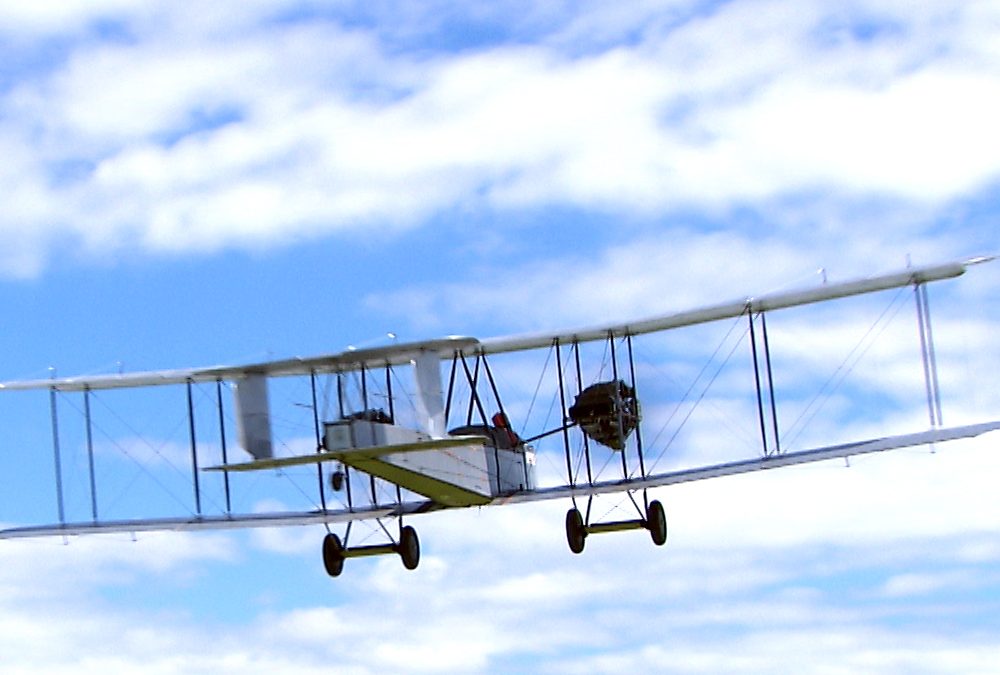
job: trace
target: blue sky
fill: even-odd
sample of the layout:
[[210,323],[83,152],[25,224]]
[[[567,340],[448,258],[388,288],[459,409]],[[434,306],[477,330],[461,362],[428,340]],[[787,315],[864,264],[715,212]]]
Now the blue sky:
[[[631,318],[819,282],[821,268],[834,280],[999,251],[1000,5],[994,2],[660,2],[330,3],[284,1],[193,3],[104,1],[0,4],[0,297],[9,322],[0,336],[0,379],[206,365],[339,351],[348,346],[462,333],[482,337]],[[565,549],[562,502],[415,518],[425,553],[419,570],[407,573],[396,559],[351,561],[343,578],[330,581],[319,564],[320,529],[7,542],[0,571],[0,672],[330,672],[579,672],[668,671],[985,672],[996,668],[1000,596],[996,438],[977,441],[745,477],[662,490],[672,534],[664,550],[635,533],[593,538],[580,558]],[[98,460],[102,511],[171,507],[191,494],[168,462],[184,466],[183,391],[102,397]],[[905,297],[878,341],[797,438],[800,447],[926,426],[913,308]],[[996,262],[931,290],[947,423],[996,419],[1000,270]],[[773,318],[785,424],[808,415],[808,401],[893,299],[892,295]],[[0,463],[11,478],[0,501],[0,521],[22,522],[54,519],[47,398],[5,395],[0,412],[7,428]],[[753,454],[755,424],[741,350],[663,459],[669,467]],[[651,339],[641,353],[658,395],[643,408],[657,430],[729,325]],[[527,408],[544,357],[505,360],[501,381],[510,406],[531,423]],[[87,517],[79,416],[64,402],[70,507]],[[240,484],[245,509],[291,503],[303,496],[271,475]],[[309,436],[309,421],[289,418],[283,441],[296,448]],[[303,384],[288,383],[278,399],[302,417]],[[539,464],[548,479],[559,471],[559,454]],[[132,416],[128,426],[104,410],[105,404]]]

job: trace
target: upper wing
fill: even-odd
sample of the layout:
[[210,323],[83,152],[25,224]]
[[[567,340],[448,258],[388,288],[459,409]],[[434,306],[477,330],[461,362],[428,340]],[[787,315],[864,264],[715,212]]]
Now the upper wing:
[[238,380],[250,376],[278,377],[351,371],[366,367],[379,367],[409,363],[423,354],[434,353],[450,355],[458,351],[473,350],[480,342],[474,338],[455,336],[368,349],[351,349],[340,353],[262,362],[253,364],[128,373],[115,375],[89,376],[6,382],[0,384],[0,390],[54,389],[58,391],[80,391],[206,382]]
[[986,257],[939,265],[907,269],[900,272],[807,289],[752,298],[625,323],[610,324],[583,329],[491,338],[482,340],[457,336],[304,358],[300,357],[243,365],[143,372],[115,375],[73,377],[0,383],[0,390],[53,389],[60,391],[75,391],[233,380],[255,375],[274,377],[341,372],[367,367],[378,367],[408,363],[423,354],[434,353],[449,357],[457,352],[490,354],[548,347],[558,340],[563,343],[602,340],[611,335],[637,335],[704,323],[739,316],[748,312],[758,312],[809,304],[850,296],[957,277],[963,274],[970,265],[986,262]]
[[988,261],[993,258],[975,258],[964,261],[910,269],[894,273],[805,289],[748,298],[712,306],[653,317],[637,321],[593,327],[587,329],[482,339],[479,351],[486,354],[509,352],[549,347],[556,341],[564,344],[608,339],[609,335],[617,336],[638,335],[716,321],[743,315],[810,304],[857,295],[958,277],[972,265]]

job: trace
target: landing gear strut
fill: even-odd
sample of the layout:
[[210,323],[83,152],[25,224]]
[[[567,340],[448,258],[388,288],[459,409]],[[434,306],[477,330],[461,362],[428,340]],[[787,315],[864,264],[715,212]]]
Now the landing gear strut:
[[400,531],[399,542],[381,545],[361,546],[350,548],[344,546],[339,536],[329,532],[323,539],[322,554],[325,571],[332,577],[337,577],[342,573],[345,560],[349,558],[393,554],[399,555],[405,568],[412,571],[418,567],[420,559],[420,546],[418,537],[414,528],[410,526],[403,526]]

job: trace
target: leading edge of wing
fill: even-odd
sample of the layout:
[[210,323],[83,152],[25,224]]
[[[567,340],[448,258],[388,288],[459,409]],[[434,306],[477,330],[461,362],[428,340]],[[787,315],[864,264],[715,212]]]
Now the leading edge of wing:
[[937,429],[806,450],[652,475],[642,478],[601,482],[591,485],[559,486],[518,493],[495,501],[494,503],[521,503],[638,490],[722,477],[846,457],[975,437],[990,432],[1000,430],[1000,420],[990,422]]
[[363,349],[349,349],[339,353],[308,357],[300,357],[241,365],[153,371],[4,382],[0,384],[0,391],[41,390],[47,389],[67,392],[109,389],[237,380],[250,375],[260,375],[277,377],[351,371],[366,367],[380,367],[407,363],[424,351],[450,355],[456,352],[475,348],[479,343],[478,339],[461,336],[448,336],[442,338]]
[[511,352],[550,347],[556,340],[564,344],[608,339],[609,334],[618,336],[643,334],[712,322],[747,314],[787,308],[918,284],[942,280],[962,276],[969,266],[989,261],[994,258],[982,257],[963,261],[909,269],[889,274],[756,297],[750,297],[726,303],[652,317],[631,322],[592,327],[586,329],[507,336],[483,339],[478,351],[485,354]]
[[961,276],[970,265],[991,261],[991,256],[938,265],[907,269],[899,272],[807,289],[762,296],[630,322],[583,329],[489,338],[481,341],[471,337],[454,336],[366,349],[349,349],[342,352],[312,357],[299,357],[243,365],[139,372],[119,374],[2,382],[0,391],[55,389],[59,391],[78,391],[236,380],[249,375],[288,376],[350,371],[363,367],[377,367],[407,363],[421,353],[430,351],[449,356],[458,352],[489,354],[550,347],[556,339],[564,343],[605,339],[609,335],[636,335],[731,318],[750,312],[767,311]]

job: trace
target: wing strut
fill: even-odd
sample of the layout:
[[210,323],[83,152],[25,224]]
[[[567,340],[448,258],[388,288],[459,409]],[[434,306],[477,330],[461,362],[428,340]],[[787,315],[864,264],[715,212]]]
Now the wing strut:
[[89,389],[84,389],[84,404],[86,443],[88,458],[89,479],[91,498],[92,516],[95,523],[99,520],[98,515],[96,489],[93,438],[92,435],[92,423],[90,402],[91,392]]
[[[58,418],[57,390],[54,386],[50,390],[50,406],[51,428],[53,447],[55,482],[56,486],[57,508],[60,526],[65,524],[65,512],[62,479],[61,453]],[[52,373],[53,379],[55,376],[55,372],[53,368]]]
[[192,383],[189,379],[186,386],[187,396],[188,418],[192,464],[193,484],[196,512],[199,517],[202,513],[200,487],[199,480],[199,471],[197,451],[197,445],[193,402]]
[[758,313],[764,364],[763,365],[768,395],[768,405],[770,409],[771,427],[773,438],[773,449],[769,449],[767,424],[765,418],[764,389],[762,381],[761,368],[757,338],[757,326],[752,308],[748,305],[747,312],[749,319],[749,327],[750,341],[753,364],[760,429],[764,456],[781,454],[780,440],[775,399],[775,393],[766,320],[766,313],[762,311]]
[[553,341],[556,353],[556,361],[560,399],[561,428],[564,442],[565,456],[568,483],[571,487],[575,487],[575,479],[573,474],[569,434],[569,430],[570,426],[566,423],[567,415],[565,385],[565,380],[562,361],[562,347],[557,336]]
[[[311,398],[314,422],[314,430],[316,446],[316,452],[319,453],[323,451],[323,447],[321,435],[321,428],[318,407],[318,403],[316,383],[316,374],[313,370],[310,375]],[[319,493],[322,512],[327,510],[324,482],[323,477],[322,464],[317,463],[317,472]],[[224,472],[227,476],[229,472]]]
[[917,310],[922,360],[928,404],[930,423],[932,428],[937,428],[943,425],[941,402],[935,354],[927,289],[925,283],[917,283],[914,287]]
[[[226,436],[226,429],[224,415],[222,387],[221,379],[216,381],[216,392],[220,438],[220,442],[223,464],[228,464],[228,456]],[[226,510],[227,515],[231,513],[231,503],[230,482],[228,473],[223,473]]]
[[[577,390],[578,397],[584,390],[580,352],[580,346],[578,341],[574,341],[573,345],[575,362]],[[588,484],[592,485],[594,481],[593,476],[591,459],[589,438],[587,434],[583,434],[583,445],[587,472]]]

